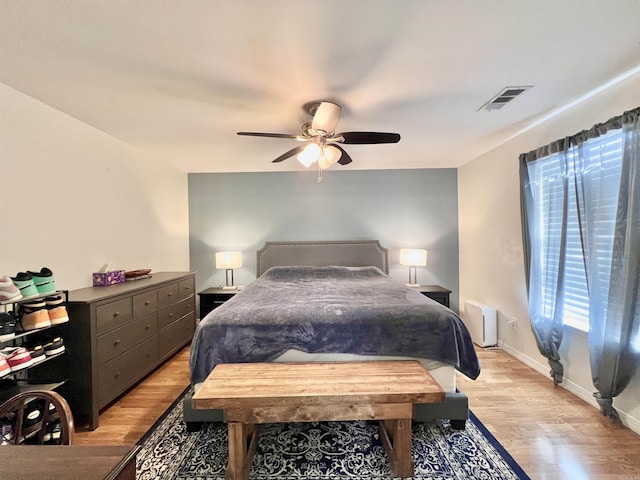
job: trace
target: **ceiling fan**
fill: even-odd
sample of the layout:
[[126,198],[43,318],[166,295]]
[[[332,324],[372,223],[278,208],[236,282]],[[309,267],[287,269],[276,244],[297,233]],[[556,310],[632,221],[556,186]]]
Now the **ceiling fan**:
[[340,144],[364,144],[397,143],[401,137],[398,133],[370,132],[361,131],[336,133],[336,127],[343,107],[333,102],[327,101],[317,101],[305,104],[303,108],[314,117],[311,122],[306,122],[302,125],[301,134],[291,134],[248,132],[237,132],[238,135],[293,139],[306,143],[288,151],[272,161],[274,164],[295,156],[307,168],[317,161],[320,170],[326,169],[337,163],[345,166],[353,161]]

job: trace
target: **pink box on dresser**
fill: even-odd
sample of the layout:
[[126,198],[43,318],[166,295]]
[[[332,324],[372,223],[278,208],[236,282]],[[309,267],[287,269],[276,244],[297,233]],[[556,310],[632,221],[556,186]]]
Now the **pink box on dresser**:
[[126,282],[125,281],[125,270],[114,270],[116,271],[100,272],[93,272],[93,286],[107,286]]

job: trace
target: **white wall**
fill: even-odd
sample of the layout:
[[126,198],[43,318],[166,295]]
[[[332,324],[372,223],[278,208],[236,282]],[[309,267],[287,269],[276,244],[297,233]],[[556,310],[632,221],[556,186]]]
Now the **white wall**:
[[171,167],[155,162],[136,149],[0,83],[0,219],[2,226],[0,237],[0,275],[14,276],[18,271],[37,270],[44,266],[53,269],[57,288],[74,289],[91,285],[91,272],[110,260],[123,269],[150,268],[157,270],[189,270],[187,175]]
[[[519,154],[549,143],[554,140],[574,134],[638,106],[640,101],[640,75],[636,75],[590,99],[578,106],[517,137],[460,168],[458,176],[460,255],[460,306],[462,311],[465,300],[472,299],[494,306],[499,312],[499,337],[506,351],[528,364],[550,379],[547,361],[538,351],[529,324],[527,305],[521,230],[519,175]],[[564,386],[596,407],[592,394],[595,390],[591,382],[586,334],[570,329],[565,329],[561,352],[565,377]],[[621,415],[623,422],[640,434],[640,379],[638,374],[630,386],[614,401],[614,405]],[[516,319],[516,329],[508,328],[506,324],[511,319]]]

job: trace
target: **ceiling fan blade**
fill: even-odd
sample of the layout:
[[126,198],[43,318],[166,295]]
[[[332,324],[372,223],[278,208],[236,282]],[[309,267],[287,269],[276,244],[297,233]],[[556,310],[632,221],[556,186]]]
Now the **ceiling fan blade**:
[[237,132],[237,135],[250,136],[266,137],[279,138],[296,139],[298,135],[292,134],[269,133],[255,132]]
[[397,143],[401,139],[400,135],[396,133],[374,132],[345,132],[336,135],[336,137],[341,136],[344,138],[343,144],[368,144],[391,143]]
[[337,162],[338,163],[342,165],[346,165],[352,162],[351,158],[343,148],[336,144],[332,144],[332,146],[340,150],[342,154],[340,158]]
[[272,161],[272,163],[277,163],[287,159],[298,154],[302,152],[306,146],[307,145],[301,145],[290,150]]
[[312,122],[312,129],[317,130],[321,130],[328,133],[332,133],[334,132],[341,114],[341,106],[331,102],[321,102],[317,108],[316,112],[314,114]]

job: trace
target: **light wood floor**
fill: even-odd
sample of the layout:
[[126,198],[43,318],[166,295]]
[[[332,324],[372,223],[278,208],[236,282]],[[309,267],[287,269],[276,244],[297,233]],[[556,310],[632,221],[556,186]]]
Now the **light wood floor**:
[[[613,425],[593,407],[528,367],[502,351],[478,351],[483,373],[474,382],[458,374],[458,386],[467,394],[473,412],[505,447],[533,480],[625,480],[640,479],[640,436],[625,427]],[[188,362],[189,352],[188,347],[103,412],[100,416],[100,427],[94,431],[78,431],[75,444],[102,445],[133,445],[187,386],[189,375]]]

